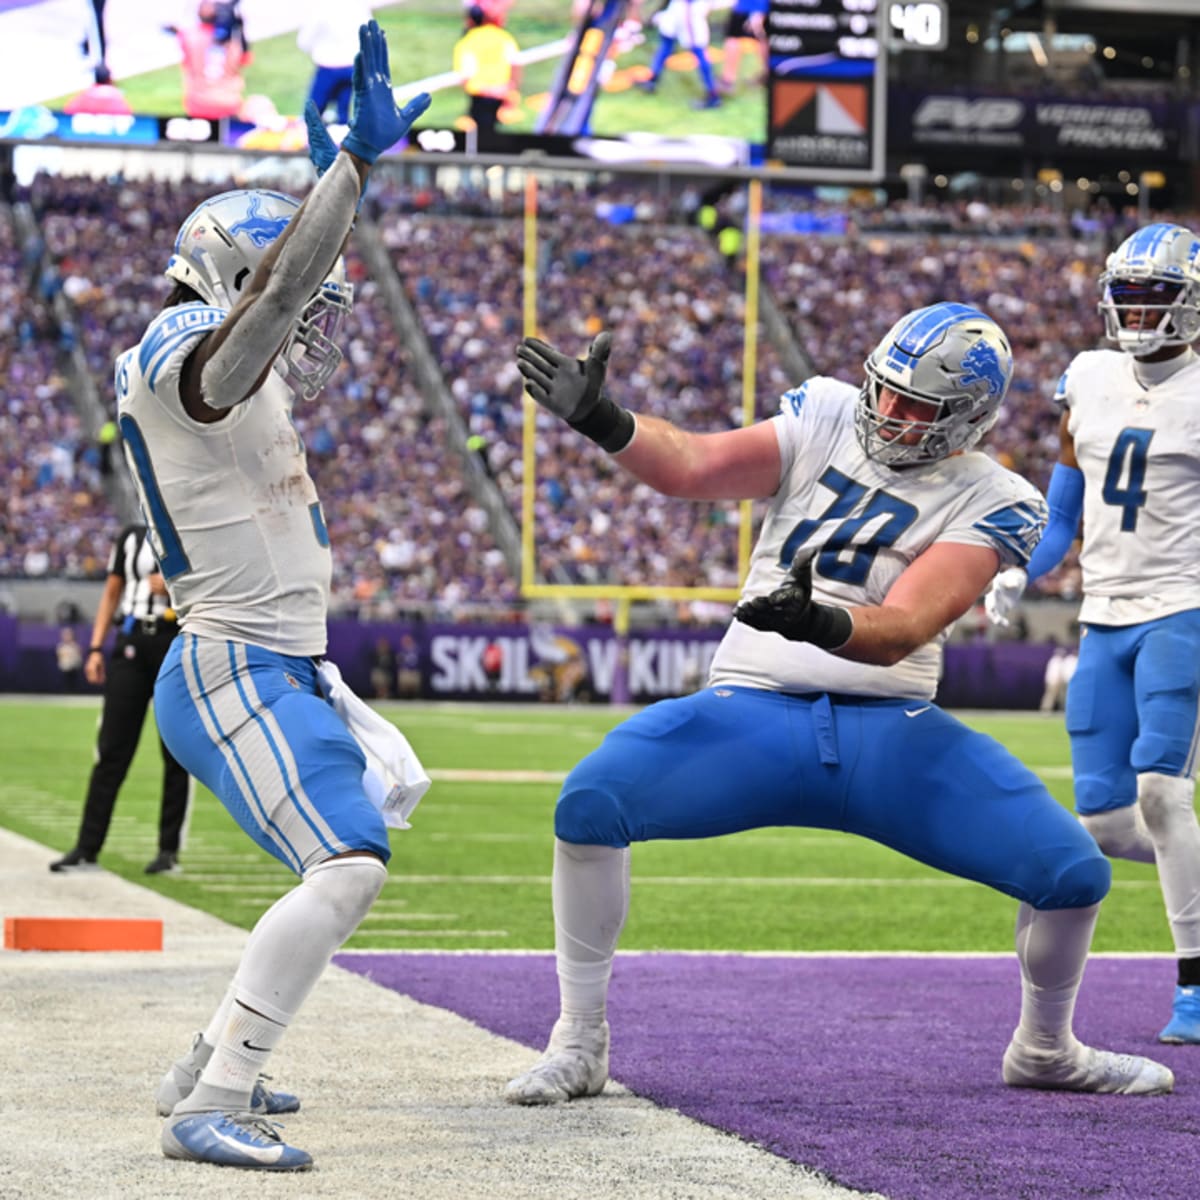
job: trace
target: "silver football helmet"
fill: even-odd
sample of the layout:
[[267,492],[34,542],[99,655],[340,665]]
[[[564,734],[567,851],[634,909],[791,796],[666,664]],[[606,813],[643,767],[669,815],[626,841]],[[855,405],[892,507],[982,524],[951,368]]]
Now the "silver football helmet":
[[[970,306],[944,302],[911,312],[895,324],[865,361],[866,379],[856,407],[856,432],[863,452],[876,461],[896,468],[935,462],[974,446],[994,424],[1013,373],[1012,353],[1007,337],[993,320]],[[879,409],[880,390],[886,386],[907,400],[905,416],[885,416]]]
[[[199,205],[181,225],[165,274],[192,289],[207,303],[231,310],[262,259],[299,207],[299,202],[286,194],[267,190],[240,190],[220,194]],[[340,363],[343,354],[334,340],[353,303],[353,289],[347,281],[344,263],[340,256],[327,278],[306,305],[276,361],[276,367],[300,398],[311,399],[320,392]]]
[[1200,335],[1200,239],[1188,228],[1166,223],[1157,223],[1143,227],[1124,241],[1108,258],[1099,282],[1103,294],[1098,307],[1104,319],[1107,336],[1126,352],[1142,358],[1164,347],[1188,345]]

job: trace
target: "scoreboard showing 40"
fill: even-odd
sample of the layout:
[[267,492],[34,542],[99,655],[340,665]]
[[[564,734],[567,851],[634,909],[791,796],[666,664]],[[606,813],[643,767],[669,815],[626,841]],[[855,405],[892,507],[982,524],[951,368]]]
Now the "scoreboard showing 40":
[[892,48],[936,51],[945,50],[948,44],[948,9],[947,0],[921,0],[911,3],[889,3],[888,8],[888,21]]

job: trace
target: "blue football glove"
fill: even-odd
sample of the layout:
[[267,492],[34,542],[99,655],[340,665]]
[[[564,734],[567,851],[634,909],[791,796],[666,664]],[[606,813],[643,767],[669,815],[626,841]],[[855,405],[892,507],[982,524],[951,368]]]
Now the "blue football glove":
[[353,114],[349,132],[342,147],[369,164],[373,164],[382,153],[404,137],[412,125],[429,106],[432,97],[422,92],[401,109],[396,107],[390,76],[386,38],[375,19],[359,29],[360,49],[355,59],[353,73]]
[[304,115],[308,133],[308,144],[309,156],[316,170],[319,179],[335,160],[338,148],[330,136],[315,103],[310,99],[306,104]]

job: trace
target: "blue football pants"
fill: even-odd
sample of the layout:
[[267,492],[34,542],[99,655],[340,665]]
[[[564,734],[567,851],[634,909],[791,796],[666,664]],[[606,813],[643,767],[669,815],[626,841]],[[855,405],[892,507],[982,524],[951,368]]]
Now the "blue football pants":
[[942,871],[982,883],[1045,910],[1097,904],[1108,891],[1112,870],[1089,833],[1052,797],[1035,775],[992,738],[969,728],[934,705],[917,701],[791,695],[758,689],[719,687],[649,706],[616,728],[567,777],[555,813],[556,836],[568,842],[622,847],[634,841],[710,837],[769,826],[798,826],[837,829],[867,837]]
[[366,757],[342,721],[320,694],[313,658],[287,656],[243,643],[184,635],[177,636],[161,667],[154,691],[155,714],[162,738],[177,760],[218,797],[243,830],[260,846],[297,873],[338,854],[367,850],[387,863],[390,851],[384,819],[362,788]]
[[1137,776],[1145,772],[1192,778],[1196,772],[1198,700],[1200,693],[1200,610],[1190,610],[1130,627],[1086,625],[1080,643],[1078,665],[1068,689],[1065,718],[1071,744],[1077,811],[1090,814],[1131,805],[1137,800]]

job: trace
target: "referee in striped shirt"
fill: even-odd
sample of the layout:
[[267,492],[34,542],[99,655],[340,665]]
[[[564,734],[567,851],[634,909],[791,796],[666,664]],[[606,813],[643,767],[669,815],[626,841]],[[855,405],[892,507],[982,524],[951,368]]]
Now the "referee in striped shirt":
[[[104,687],[99,736],[77,843],[64,857],[50,864],[50,871],[63,872],[94,866],[107,834],[118,793],[135,754],[161,662],[178,630],[176,620],[144,524],[132,524],[123,529],[115,540],[107,563],[108,576],[96,616],[84,670],[88,682]],[[192,793],[192,779],[160,741],[164,765],[158,855],[144,868],[148,875],[175,869]],[[118,627],[115,645],[105,659],[104,644],[114,620]]]

